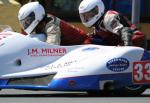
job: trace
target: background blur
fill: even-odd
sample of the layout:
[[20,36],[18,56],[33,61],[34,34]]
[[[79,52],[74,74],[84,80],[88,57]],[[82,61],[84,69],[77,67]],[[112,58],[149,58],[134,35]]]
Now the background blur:
[[[47,12],[53,14],[64,20],[74,24],[75,25],[82,28],[82,29],[90,31],[81,24],[78,13],[78,6],[82,0],[37,0],[45,7],[46,11]],[[18,32],[21,30],[19,24],[17,17],[19,8],[26,3],[30,1],[37,1],[35,0],[0,0],[0,25],[10,25],[13,29],[14,30]],[[107,10],[112,9],[110,10],[115,10],[121,13],[131,19],[132,0],[103,0],[105,4]],[[148,39],[150,39],[150,0],[141,0],[141,8],[140,27],[142,31],[143,32],[145,33]]]

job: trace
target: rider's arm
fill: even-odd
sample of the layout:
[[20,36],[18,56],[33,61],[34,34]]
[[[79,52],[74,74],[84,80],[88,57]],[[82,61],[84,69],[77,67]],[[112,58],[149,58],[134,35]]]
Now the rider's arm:
[[134,35],[135,28],[133,29],[129,23],[129,21],[122,16],[122,15],[115,11],[108,11],[104,17],[104,21],[103,22],[106,29],[111,32],[117,35],[119,35],[124,42],[124,45],[133,45],[132,40],[132,38],[131,40],[133,33]]
[[45,29],[45,33],[47,34],[47,38],[46,42],[50,44],[59,45],[60,45],[61,41],[61,34],[60,23],[60,19],[54,16],[50,15],[49,16],[51,17],[47,17],[51,19],[47,22]]
[[61,20],[60,24],[61,32],[61,44],[64,45],[76,45],[87,44],[91,43],[91,39],[90,36],[87,35],[87,32],[69,23],[62,20]]

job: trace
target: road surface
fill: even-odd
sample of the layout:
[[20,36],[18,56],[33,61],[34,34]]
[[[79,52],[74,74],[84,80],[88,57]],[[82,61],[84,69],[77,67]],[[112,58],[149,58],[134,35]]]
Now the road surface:
[[33,91],[17,90],[11,89],[13,90],[9,90],[5,89],[7,90],[2,90],[0,93],[0,103],[150,103],[150,89],[145,91],[141,96],[137,97],[90,97],[84,92],[64,92],[44,91]]

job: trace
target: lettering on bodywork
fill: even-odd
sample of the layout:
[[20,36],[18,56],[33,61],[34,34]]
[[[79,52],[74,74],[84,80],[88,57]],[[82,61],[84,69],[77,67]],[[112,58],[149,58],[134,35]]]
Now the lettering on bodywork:
[[141,61],[137,62],[134,62],[133,64],[133,68],[132,71],[133,69],[132,76],[133,83],[138,84],[150,83],[150,61]]
[[76,64],[78,62],[75,60],[71,61],[68,61],[63,63],[55,64],[48,65],[44,68],[47,69],[59,69],[71,66],[72,64]]
[[35,57],[40,56],[64,56],[67,52],[66,48],[42,48],[40,49],[36,48],[31,48],[33,49],[28,49],[27,54],[27,55]]

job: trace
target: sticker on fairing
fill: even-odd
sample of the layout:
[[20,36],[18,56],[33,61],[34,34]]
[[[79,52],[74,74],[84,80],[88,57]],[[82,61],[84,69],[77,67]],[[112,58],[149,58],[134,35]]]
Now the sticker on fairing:
[[129,60],[128,60],[125,58],[114,58],[110,60],[109,60],[106,65],[109,70],[116,72],[121,72],[127,70],[130,64],[129,65]]
[[150,61],[141,61],[137,62],[134,62],[133,65],[133,70],[132,75],[133,83],[137,84],[141,84],[150,83]]

